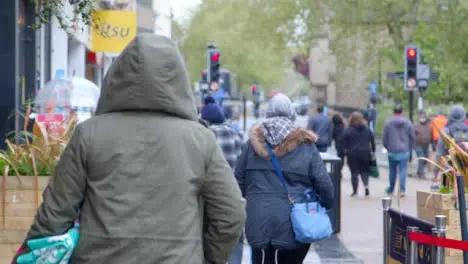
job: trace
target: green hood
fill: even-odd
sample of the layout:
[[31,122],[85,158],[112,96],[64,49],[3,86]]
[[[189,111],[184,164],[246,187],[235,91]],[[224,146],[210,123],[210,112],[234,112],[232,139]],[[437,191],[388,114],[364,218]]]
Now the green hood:
[[96,114],[99,115],[111,112],[137,111],[160,112],[190,120],[197,120],[197,113],[186,69],[182,57],[174,43],[168,38],[151,34],[140,34],[125,49],[109,69],[104,80]]

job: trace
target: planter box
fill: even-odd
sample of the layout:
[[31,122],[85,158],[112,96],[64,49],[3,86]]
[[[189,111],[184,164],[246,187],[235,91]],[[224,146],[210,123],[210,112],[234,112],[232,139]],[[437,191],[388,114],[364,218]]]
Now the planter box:
[[[434,223],[436,215],[446,215],[447,225],[446,238],[461,240],[461,234],[459,214],[459,210],[455,206],[455,201],[452,194],[442,194],[437,192],[425,191],[417,191],[417,216],[422,219]],[[446,249],[445,252],[446,264],[456,264],[463,263],[463,251],[451,249]]]
[[[27,231],[28,231],[33,221],[37,208],[35,203],[36,199],[36,192],[34,189],[34,177],[28,176],[23,176],[21,177],[22,184],[19,183],[16,177],[10,176],[7,177],[6,190],[5,209],[3,212],[3,194],[0,195],[0,263],[10,263],[16,252],[23,242]],[[42,200],[42,192],[46,186],[50,177],[40,176],[39,178],[39,204]],[[3,190],[3,180],[0,180],[0,190]]]

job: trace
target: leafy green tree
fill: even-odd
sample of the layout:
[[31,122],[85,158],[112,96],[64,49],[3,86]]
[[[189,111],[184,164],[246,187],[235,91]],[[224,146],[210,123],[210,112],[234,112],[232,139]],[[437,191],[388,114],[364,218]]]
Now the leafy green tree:
[[186,34],[182,47],[190,74],[192,80],[199,80],[201,72],[206,66],[206,52],[208,43],[215,42],[222,55],[221,60],[222,66],[237,74],[240,86],[246,88],[251,82],[256,81],[266,88],[278,84],[284,75],[284,70],[287,65],[287,34],[279,28],[283,25],[278,22],[277,10],[267,8],[262,5],[262,1],[255,2],[247,0],[226,0],[222,1],[210,0],[205,0],[193,14],[186,27]]
[[[356,63],[355,57],[358,49],[365,50],[365,60],[368,64],[370,76],[381,76],[390,71],[402,71],[404,66],[402,58],[404,46],[411,43],[420,46],[425,57],[426,63],[430,64],[432,70],[440,72],[440,83],[431,83],[427,95],[429,99],[434,101],[461,100],[468,99],[467,87],[468,81],[467,72],[468,52],[465,47],[464,40],[468,37],[468,33],[465,20],[468,16],[468,7],[464,1],[448,0],[411,0],[407,1],[391,0],[380,1],[376,0],[347,0],[343,1],[327,1],[330,19],[328,21],[332,34],[334,54],[338,57],[340,67],[349,67]],[[394,81],[394,94],[398,97],[403,97],[407,94],[402,90],[402,81]]]

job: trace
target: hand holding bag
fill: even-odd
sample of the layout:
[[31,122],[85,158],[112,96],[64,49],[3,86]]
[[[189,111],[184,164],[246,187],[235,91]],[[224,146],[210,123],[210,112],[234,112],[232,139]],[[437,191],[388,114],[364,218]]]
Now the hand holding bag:
[[307,190],[304,194],[309,202],[303,203],[295,203],[292,198],[288,190],[285,179],[283,175],[282,170],[276,156],[273,151],[270,145],[266,144],[272,163],[284,189],[292,206],[290,216],[295,236],[296,241],[307,244],[325,239],[332,235],[332,226],[328,215],[326,209],[321,206],[313,190]]

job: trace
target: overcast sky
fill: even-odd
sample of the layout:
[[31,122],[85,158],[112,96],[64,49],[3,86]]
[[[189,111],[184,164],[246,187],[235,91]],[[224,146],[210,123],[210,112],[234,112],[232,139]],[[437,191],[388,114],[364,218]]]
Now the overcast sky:
[[173,12],[175,19],[181,22],[185,21],[189,16],[190,14],[190,10],[194,9],[195,7],[201,3],[201,0],[170,0],[173,11]]

